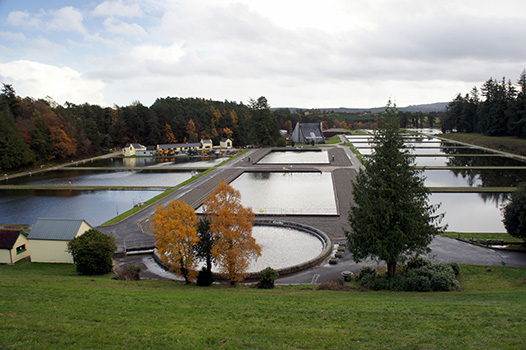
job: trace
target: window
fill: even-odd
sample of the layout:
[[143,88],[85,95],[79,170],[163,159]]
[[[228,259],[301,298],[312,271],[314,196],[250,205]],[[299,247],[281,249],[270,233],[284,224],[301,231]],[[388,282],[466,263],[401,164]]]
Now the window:
[[16,248],[16,253],[18,254],[22,253],[26,251],[26,249],[25,245],[22,245]]

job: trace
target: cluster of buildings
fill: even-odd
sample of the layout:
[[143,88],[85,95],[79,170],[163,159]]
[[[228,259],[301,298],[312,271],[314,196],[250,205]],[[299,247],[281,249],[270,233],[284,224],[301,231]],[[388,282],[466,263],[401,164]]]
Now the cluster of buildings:
[[93,227],[84,220],[72,219],[38,219],[29,232],[25,229],[4,228],[0,228],[0,264],[7,264],[11,265],[23,259],[28,259],[32,262],[55,263],[73,263],[73,258],[71,253],[67,252],[67,243],[71,240],[81,235]]
[[233,145],[231,139],[227,138],[221,138],[219,146],[214,146],[212,140],[208,139],[201,139],[201,141],[197,143],[186,143],[164,144],[160,144],[156,146],[151,146],[147,147],[136,143],[127,144],[122,150],[123,156],[127,157],[132,156],[171,156],[179,154],[189,154],[209,153],[219,149],[222,150],[227,149],[231,149]]

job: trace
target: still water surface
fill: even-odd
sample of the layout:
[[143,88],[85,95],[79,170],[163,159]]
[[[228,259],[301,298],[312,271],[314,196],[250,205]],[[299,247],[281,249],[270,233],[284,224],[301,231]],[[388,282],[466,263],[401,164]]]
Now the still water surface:
[[430,203],[435,204],[442,203],[438,213],[446,213],[443,222],[448,224],[448,231],[457,232],[506,232],[502,221],[501,206],[507,202],[507,195],[500,193],[433,193],[430,197]]
[[275,151],[271,152],[260,160],[257,164],[329,164],[329,158],[328,153],[325,149],[321,151]]
[[27,185],[51,185],[104,186],[139,186],[143,187],[154,186],[160,186],[173,187],[180,183],[189,179],[193,176],[190,171],[164,172],[131,171],[101,171],[79,170],[62,170],[35,174],[30,177],[28,176],[9,180],[8,184]]
[[295,172],[281,173],[259,172],[246,172],[230,183],[236,190],[240,191],[242,204],[253,209],[255,214],[282,214],[313,215],[337,215],[337,207],[332,178],[332,174],[327,172],[319,173],[305,173]]
[[145,201],[163,192],[160,191],[64,191],[18,190],[14,191],[8,190],[0,190],[0,223],[33,225],[38,218],[58,218],[85,219],[91,226],[97,226],[122,213],[132,208],[136,203]]

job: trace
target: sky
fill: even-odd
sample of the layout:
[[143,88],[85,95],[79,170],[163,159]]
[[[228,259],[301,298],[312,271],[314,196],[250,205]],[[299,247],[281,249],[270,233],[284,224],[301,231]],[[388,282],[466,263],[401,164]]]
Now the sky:
[[498,79],[505,77],[515,83],[526,66],[526,0],[326,0],[322,1],[300,0],[47,0],[0,0],[0,83],[12,84],[18,96],[37,98],[49,96],[59,103],[96,104],[103,106],[126,106],[138,101],[149,107],[158,97],[192,97],[243,102],[265,95],[271,107],[329,108],[348,107],[382,107],[391,99],[399,106],[451,101],[458,93],[465,94],[491,77]]

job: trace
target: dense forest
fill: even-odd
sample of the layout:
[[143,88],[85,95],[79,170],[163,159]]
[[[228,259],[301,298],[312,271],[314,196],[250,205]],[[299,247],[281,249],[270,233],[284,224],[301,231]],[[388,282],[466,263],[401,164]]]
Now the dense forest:
[[[338,128],[351,129],[373,127],[377,115],[369,112],[355,113],[343,113],[331,110],[271,109],[265,97],[249,100],[248,104],[226,101],[222,102],[196,98],[181,98],[173,97],[159,98],[149,107],[137,102],[125,107],[103,107],[87,104],[77,105],[66,102],[62,107],[50,98],[44,99],[21,98],[17,96],[12,85],[4,84],[0,100],[0,169],[4,172],[96,155],[114,149],[119,149],[130,142],[153,146],[164,143],[196,142],[203,138],[210,138],[217,145],[222,137],[230,137],[236,146],[256,145],[261,146],[275,145],[280,138],[280,129],[290,133],[297,122],[323,122],[325,128]],[[401,112],[403,127],[414,127],[433,126],[436,115],[413,112]]]
[[515,86],[504,77],[500,82],[491,78],[484,83],[480,89],[474,87],[471,92],[464,95],[459,94],[449,104],[442,120],[442,128],[444,132],[453,131],[469,133],[482,133],[489,136],[515,136],[526,139],[526,72],[523,71]]

